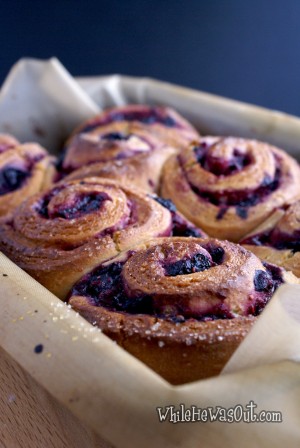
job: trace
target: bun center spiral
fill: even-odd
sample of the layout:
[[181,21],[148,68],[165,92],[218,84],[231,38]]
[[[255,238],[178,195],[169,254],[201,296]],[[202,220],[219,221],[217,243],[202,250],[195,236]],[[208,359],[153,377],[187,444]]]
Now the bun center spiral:
[[280,171],[276,159],[271,152],[262,150],[256,142],[239,139],[226,138],[222,139],[208,138],[196,145],[193,149],[189,156],[182,154],[181,159],[186,168],[186,174],[192,186],[198,191],[200,195],[207,196],[211,201],[217,205],[221,203],[225,205],[236,205],[244,201],[244,205],[251,205],[260,200],[262,195],[273,191],[278,185]]
[[14,222],[16,229],[21,231],[28,238],[34,238],[45,242],[50,241],[60,243],[64,242],[76,246],[104,231],[111,232],[124,228],[128,222],[130,215],[130,204],[125,192],[116,185],[111,184],[87,182],[82,181],[75,183],[68,183],[57,186],[41,197],[32,199],[30,209],[34,211],[31,215],[29,220],[27,213],[19,213],[16,217]]

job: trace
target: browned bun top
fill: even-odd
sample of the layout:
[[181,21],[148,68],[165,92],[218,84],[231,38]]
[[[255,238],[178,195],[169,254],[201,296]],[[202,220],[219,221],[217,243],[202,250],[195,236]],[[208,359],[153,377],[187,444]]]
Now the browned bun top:
[[283,282],[282,269],[263,265],[257,257],[240,246],[229,242],[212,239],[184,238],[175,237],[149,241],[140,246],[131,248],[130,252],[123,253],[116,258],[98,266],[79,281],[73,288],[71,296],[86,296],[91,305],[134,314],[140,313],[177,321],[192,318],[199,320],[211,320],[259,314],[279,284]]
[[177,156],[173,156],[166,162],[163,174],[162,189],[162,196],[171,198],[179,209],[191,220],[204,229],[210,236],[238,241],[267,218],[273,210],[300,196],[300,169],[298,163],[285,152],[266,143],[234,137],[205,137],[192,144]]
[[168,147],[180,148],[199,136],[196,130],[182,117],[172,109],[163,107],[151,107],[143,105],[131,105],[110,109],[90,119],[77,128],[66,143],[64,159],[61,165],[64,171],[69,172],[86,164],[126,159],[141,154],[148,154],[155,150],[162,152]]
[[254,255],[240,246],[228,242],[211,239],[174,237],[155,239],[145,242],[104,263],[98,265],[75,283],[68,297],[69,305],[91,323],[99,327],[122,347],[142,361],[171,383],[180,384],[219,374],[230,357],[251,328],[257,316],[267,304],[278,285],[284,281],[284,271],[274,266],[264,264]]
[[136,244],[153,237],[174,235],[206,235],[174,210],[170,210],[169,202],[107,179],[89,178],[82,180],[62,181],[44,193],[32,196],[16,209],[11,219],[0,227],[0,248],[14,261],[60,297],[64,297],[75,281],[86,272],[93,268],[96,264],[112,257]]

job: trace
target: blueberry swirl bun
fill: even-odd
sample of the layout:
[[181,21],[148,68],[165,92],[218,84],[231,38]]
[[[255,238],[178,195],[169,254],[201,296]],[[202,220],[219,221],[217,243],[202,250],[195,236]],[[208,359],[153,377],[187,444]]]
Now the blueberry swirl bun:
[[3,220],[10,216],[14,209],[28,197],[49,187],[55,180],[57,174],[55,167],[55,158],[50,156],[45,149],[35,143],[19,144],[14,143],[14,137],[9,140],[0,137],[0,147],[4,148],[0,154],[0,216]]
[[277,210],[260,226],[240,242],[242,245],[253,252],[261,259],[281,266],[288,270],[292,271],[297,277],[300,277],[300,200],[286,207],[286,210],[282,209]]
[[265,265],[253,254],[240,246],[229,242],[210,239],[173,237],[169,238],[154,239],[139,245],[109,261],[98,265],[75,284],[70,292],[68,301],[74,309],[94,325],[98,326],[109,336],[124,348],[151,367],[171,383],[177,384],[196,380],[218,374],[260,314],[278,286],[285,281],[297,282],[296,277],[275,266]]
[[64,298],[67,293],[75,282],[98,263],[113,257],[119,253],[142,241],[153,237],[196,233],[203,235],[200,230],[195,229],[193,225],[185,220],[180,221],[180,216],[160,203],[160,199],[143,194],[109,180],[97,178],[90,178],[80,181],[61,182],[43,194],[34,195],[17,208],[11,220],[0,225],[0,249],[12,260],[60,298]]
[[236,242],[259,225],[277,208],[298,198],[300,194],[300,169],[298,163],[284,151],[268,144],[256,141],[230,137],[205,137],[194,143],[178,155],[171,157],[164,166],[162,184],[162,197],[171,198],[180,211],[189,219],[202,228],[211,236]]
[[156,149],[163,153],[165,145],[177,148],[184,147],[188,143],[200,137],[198,132],[182,117],[172,109],[163,107],[151,107],[143,105],[129,105],[108,110],[88,120],[77,128],[66,143],[62,163],[62,170],[69,172],[84,165],[97,162],[105,162],[118,159],[126,159],[141,154],[149,153]]
[[131,105],[108,110],[87,121],[75,130],[67,142],[61,160],[61,168],[64,173],[71,173],[77,170],[67,178],[74,179],[93,176],[109,178],[126,183],[130,183],[150,192],[157,192],[159,185],[162,167],[166,160],[180,148],[199,136],[197,132],[191,125],[172,109],[160,107],[153,107],[138,105]]

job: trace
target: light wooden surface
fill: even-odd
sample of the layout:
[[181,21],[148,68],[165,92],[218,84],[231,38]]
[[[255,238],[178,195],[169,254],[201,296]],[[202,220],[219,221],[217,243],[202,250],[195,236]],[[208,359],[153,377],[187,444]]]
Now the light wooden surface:
[[105,442],[91,430],[85,426],[68,410],[58,402],[17,364],[7,353],[0,349],[0,448],[7,448],[112,448],[112,445]]

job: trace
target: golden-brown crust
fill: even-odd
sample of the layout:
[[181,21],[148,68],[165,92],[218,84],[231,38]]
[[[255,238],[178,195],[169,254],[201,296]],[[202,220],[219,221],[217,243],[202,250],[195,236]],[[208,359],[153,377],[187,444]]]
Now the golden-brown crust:
[[[149,154],[158,147],[163,151],[165,146],[162,141],[151,134],[147,127],[138,123],[124,122],[114,122],[100,126],[86,132],[72,134],[65,145],[66,151],[63,163],[63,167],[67,172],[91,163],[106,162],[134,157],[140,154]],[[105,138],[105,136],[113,136],[110,138]],[[85,126],[89,126],[90,120]],[[96,122],[97,117],[93,118]]]
[[146,364],[172,384],[181,384],[206,378],[214,375],[218,375],[236,349],[250,330],[257,318],[252,316],[202,322],[191,320],[176,324],[152,316],[134,315],[109,311],[103,307],[92,307],[86,297],[72,297],[69,303],[73,309],[78,312],[93,325],[97,325],[107,335],[118,343],[123,348]]
[[[92,139],[96,136],[103,135],[114,132],[118,132],[144,138],[145,140],[144,150],[147,150],[147,142],[153,147],[157,145],[165,145],[180,149],[184,148],[189,142],[199,138],[199,134],[193,126],[172,108],[155,106],[151,107],[146,105],[134,104],[111,108],[92,118],[79,125],[73,132],[67,143],[67,147],[72,143],[73,139],[78,137],[78,135],[89,135]],[[151,119],[148,123],[139,118],[139,114],[151,114],[152,112],[170,120],[174,123],[174,126],[169,126],[161,122],[156,122]],[[115,157],[115,149],[119,147],[112,144],[113,154],[108,151],[106,161]],[[137,114],[137,119],[128,118],[128,114],[131,115]]]
[[1,169],[10,168],[17,168],[28,172],[28,176],[19,188],[0,196],[0,218],[7,219],[15,209],[18,206],[27,198],[50,187],[53,183],[57,174],[55,166],[55,158],[48,155],[47,151],[36,143],[26,143],[13,146],[0,153],[0,163]]
[[[104,177],[131,184],[151,192],[158,191],[162,167],[167,159],[192,140],[200,136],[191,125],[172,109],[159,107],[153,108],[141,105],[132,105],[107,110],[85,122],[74,131],[66,143],[62,166],[64,172],[72,174],[67,178],[74,179],[93,176]],[[143,122],[143,116],[152,113],[162,118],[162,122],[150,121]],[[167,126],[163,120],[174,122],[174,126]]]
[[[300,169],[296,161],[283,151],[265,143],[237,138],[206,137],[201,139],[200,144],[196,142],[178,156],[172,156],[166,163],[163,170],[162,195],[172,199],[177,207],[185,216],[212,236],[237,242],[245,235],[260,224],[277,208],[296,199],[300,194]],[[246,158],[245,166],[229,175],[221,175],[215,174],[204,167],[198,161],[194,149],[197,145],[206,145],[210,160],[222,160],[228,162],[236,150]],[[243,201],[234,205],[226,205],[226,194],[233,196],[246,190],[254,193],[247,197],[248,205],[243,205]],[[257,188],[263,188],[267,180],[271,186],[271,191],[263,197],[259,203],[254,196]],[[220,205],[209,200],[209,196],[215,196]]]
[[300,252],[295,253],[291,250],[285,249],[279,250],[275,248],[266,246],[257,246],[249,244],[242,244],[245,248],[253,253],[262,260],[282,267],[289,271],[293,272],[293,274],[300,278]]
[[[130,188],[105,179],[91,178],[83,180],[77,180],[58,184],[51,190],[41,195],[36,195],[28,199],[15,210],[12,220],[0,226],[0,249],[15,262],[60,298],[64,298],[74,283],[86,272],[92,269],[95,264],[108,259],[135,244],[151,237],[170,232],[171,226],[171,213],[154,200],[143,193],[139,193]],[[83,213],[78,216],[63,218],[56,211],[64,211],[64,207],[72,211],[74,200],[91,194],[108,195],[109,199],[103,201],[103,205],[89,213]],[[39,211],[43,206],[44,201],[48,216],[43,216]]]
[[[256,274],[267,271],[258,258],[241,247],[228,242],[211,239],[185,238],[162,238],[153,239],[131,248],[131,252],[123,253],[102,265],[104,269],[123,263],[120,280],[115,280],[117,285],[121,281],[128,300],[133,307],[136,298],[151,297],[152,308],[157,311],[133,313],[129,311],[116,309],[90,298],[88,292],[83,295],[79,291],[88,291],[89,276],[85,277],[74,287],[68,303],[93,325],[97,326],[121,346],[153,369],[171,383],[178,384],[201,379],[219,374],[224,366],[257,319],[249,310],[255,311],[256,301],[264,297],[264,293],[255,288],[254,279]],[[201,251],[209,257],[217,248],[224,250],[224,255],[217,265],[198,272],[169,276],[163,267]],[[93,285],[97,288],[95,281],[101,281],[101,270],[95,274],[91,273]],[[215,320],[198,320],[201,313],[205,316],[215,315]],[[122,294],[119,285],[116,291],[119,301]],[[298,281],[292,275],[287,281],[292,283]],[[217,317],[220,311],[225,313],[222,319]],[[109,271],[105,270],[105,279],[109,278]]]
[[86,165],[74,171],[65,178],[69,180],[96,176],[98,177],[112,179],[141,189],[150,192],[158,192],[160,184],[162,167],[167,159],[175,152],[175,149],[171,147],[163,147],[144,154],[139,154],[134,157],[126,159],[113,160],[105,162],[99,162]]

